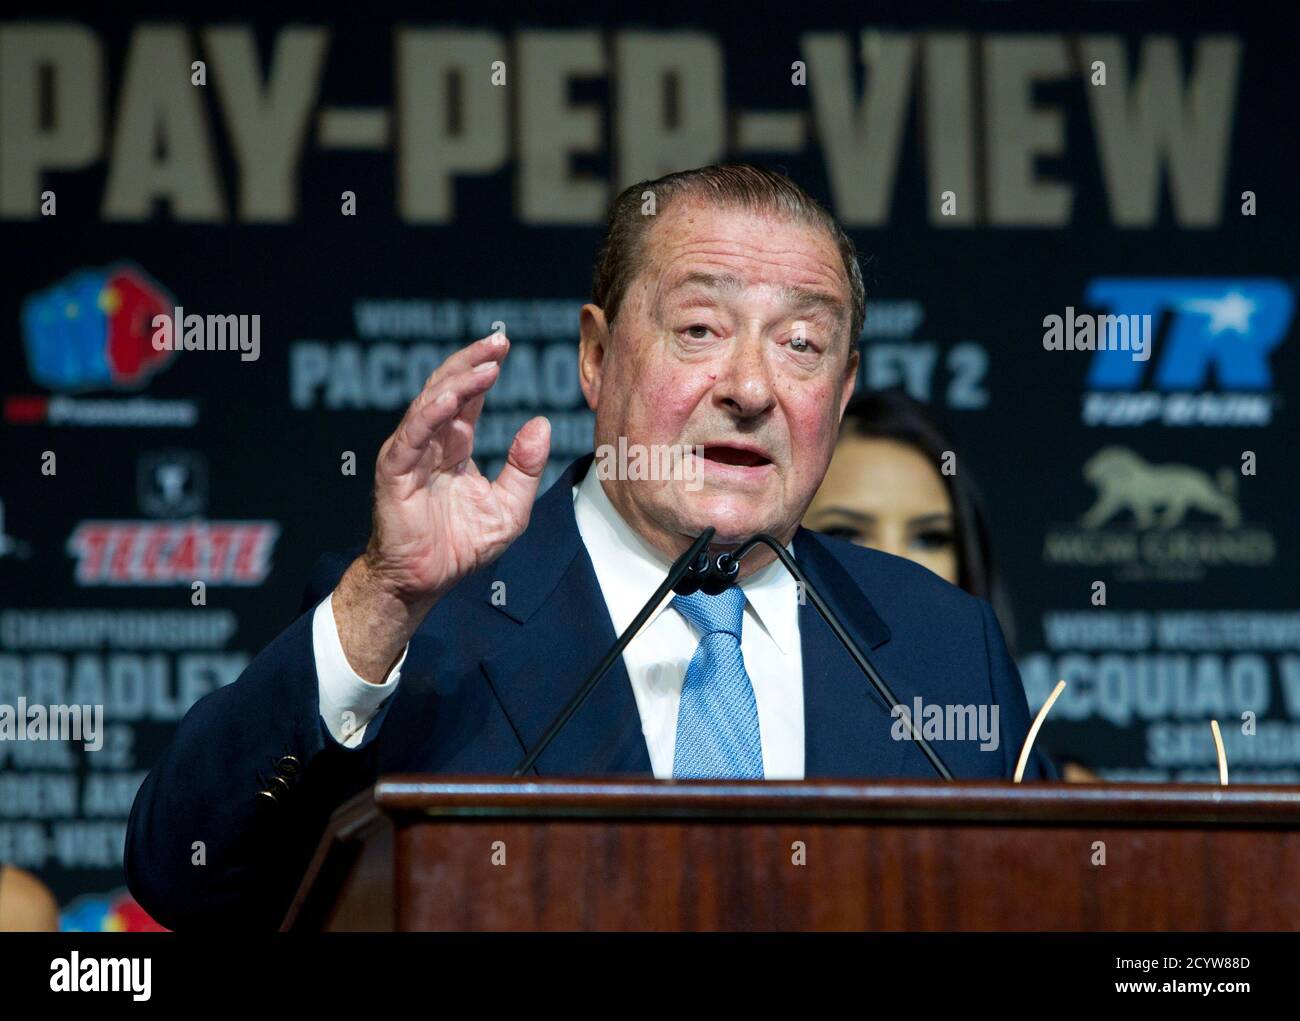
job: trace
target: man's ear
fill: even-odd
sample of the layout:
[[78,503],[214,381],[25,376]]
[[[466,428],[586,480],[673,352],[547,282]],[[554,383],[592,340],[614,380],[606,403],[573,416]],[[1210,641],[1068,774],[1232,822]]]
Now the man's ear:
[[602,383],[605,358],[610,346],[610,329],[603,310],[598,306],[588,303],[583,306],[580,312],[580,342],[579,363],[581,388],[591,410],[597,410]]
[[839,416],[841,420],[846,409],[855,392],[860,361],[860,354],[855,345],[851,352],[845,372],[845,377],[842,384],[841,403]]

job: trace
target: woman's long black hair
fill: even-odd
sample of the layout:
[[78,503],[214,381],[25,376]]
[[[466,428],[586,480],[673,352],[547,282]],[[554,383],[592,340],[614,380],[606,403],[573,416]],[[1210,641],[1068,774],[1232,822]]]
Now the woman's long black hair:
[[897,441],[914,448],[934,466],[948,493],[953,508],[954,538],[958,570],[958,584],[962,589],[991,603],[999,620],[1008,646],[1015,653],[1015,621],[997,569],[988,517],[977,488],[966,465],[959,460],[959,471],[946,475],[941,469],[944,453],[957,450],[930,407],[914,399],[899,387],[857,395],[845,410],[840,434]]

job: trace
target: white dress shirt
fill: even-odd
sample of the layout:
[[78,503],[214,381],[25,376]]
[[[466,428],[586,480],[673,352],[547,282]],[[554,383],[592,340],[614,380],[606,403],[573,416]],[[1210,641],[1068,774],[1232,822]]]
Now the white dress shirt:
[[[803,679],[797,584],[779,563],[773,562],[739,584],[746,597],[741,649],[754,692],[760,727],[765,779],[803,779],[805,762]],[[679,702],[686,671],[700,638],[683,616],[671,607],[671,593],[622,654],[633,690],[654,775],[658,778],[672,777]],[[593,471],[573,491],[577,527],[589,555],[616,634],[621,634],[667,574],[672,562],[640,538],[618,514]],[[334,739],[351,748],[361,743],[368,722],[397,687],[406,652],[382,685],[368,684],[353,671],[344,655],[333,614],[331,596],[318,605],[313,617],[313,644],[319,684],[321,716]]]

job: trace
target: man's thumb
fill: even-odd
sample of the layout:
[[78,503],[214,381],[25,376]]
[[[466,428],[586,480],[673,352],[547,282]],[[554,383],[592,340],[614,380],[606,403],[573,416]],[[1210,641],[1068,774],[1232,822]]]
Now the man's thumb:
[[528,421],[518,431],[510,447],[506,461],[494,484],[521,517],[529,512],[548,459],[550,444],[550,424],[548,419],[539,416]]

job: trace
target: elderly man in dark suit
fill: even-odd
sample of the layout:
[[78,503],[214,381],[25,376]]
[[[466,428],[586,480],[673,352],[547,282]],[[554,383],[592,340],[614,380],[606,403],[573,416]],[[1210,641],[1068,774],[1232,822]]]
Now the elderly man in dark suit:
[[[497,479],[482,477],[472,458],[476,420],[510,346],[505,335],[488,336],[452,355],[430,378],[376,458],[372,534],[359,556],[324,558],[315,574],[304,613],[263,651],[236,682],[196,704],[139,792],[129,825],[127,867],[132,892],[164,925],[274,925],[287,905],[331,810],[387,772],[509,774],[699,533],[715,527],[715,550],[731,549],[758,532],[776,536],[841,617],[903,705],[976,707],[992,716],[993,729],[936,745],[957,778],[1009,777],[1029,724],[1025,694],[991,608],[912,563],[800,529],[799,522],[823,479],[855,381],[866,300],[853,244],[829,215],[791,180],[752,166],[705,167],[632,186],[615,201],[596,269],[593,300],[581,309],[580,383],[596,418],[595,453],[574,463],[540,500],[536,498],[549,450],[549,423],[537,417],[520,428]],[[697,593],[668,598],[533,768],[541,775],[639,774],[665,778],[933,777],[932,767],[769,549],[747,556],[737,582],[717,595]],[[633,470],[614,452],[672,453],[673,472]],[[204,841],[206,865],[191,864],[193,842]],[[1052,776],[1050,762],[1034,759],[1030,776]]]

